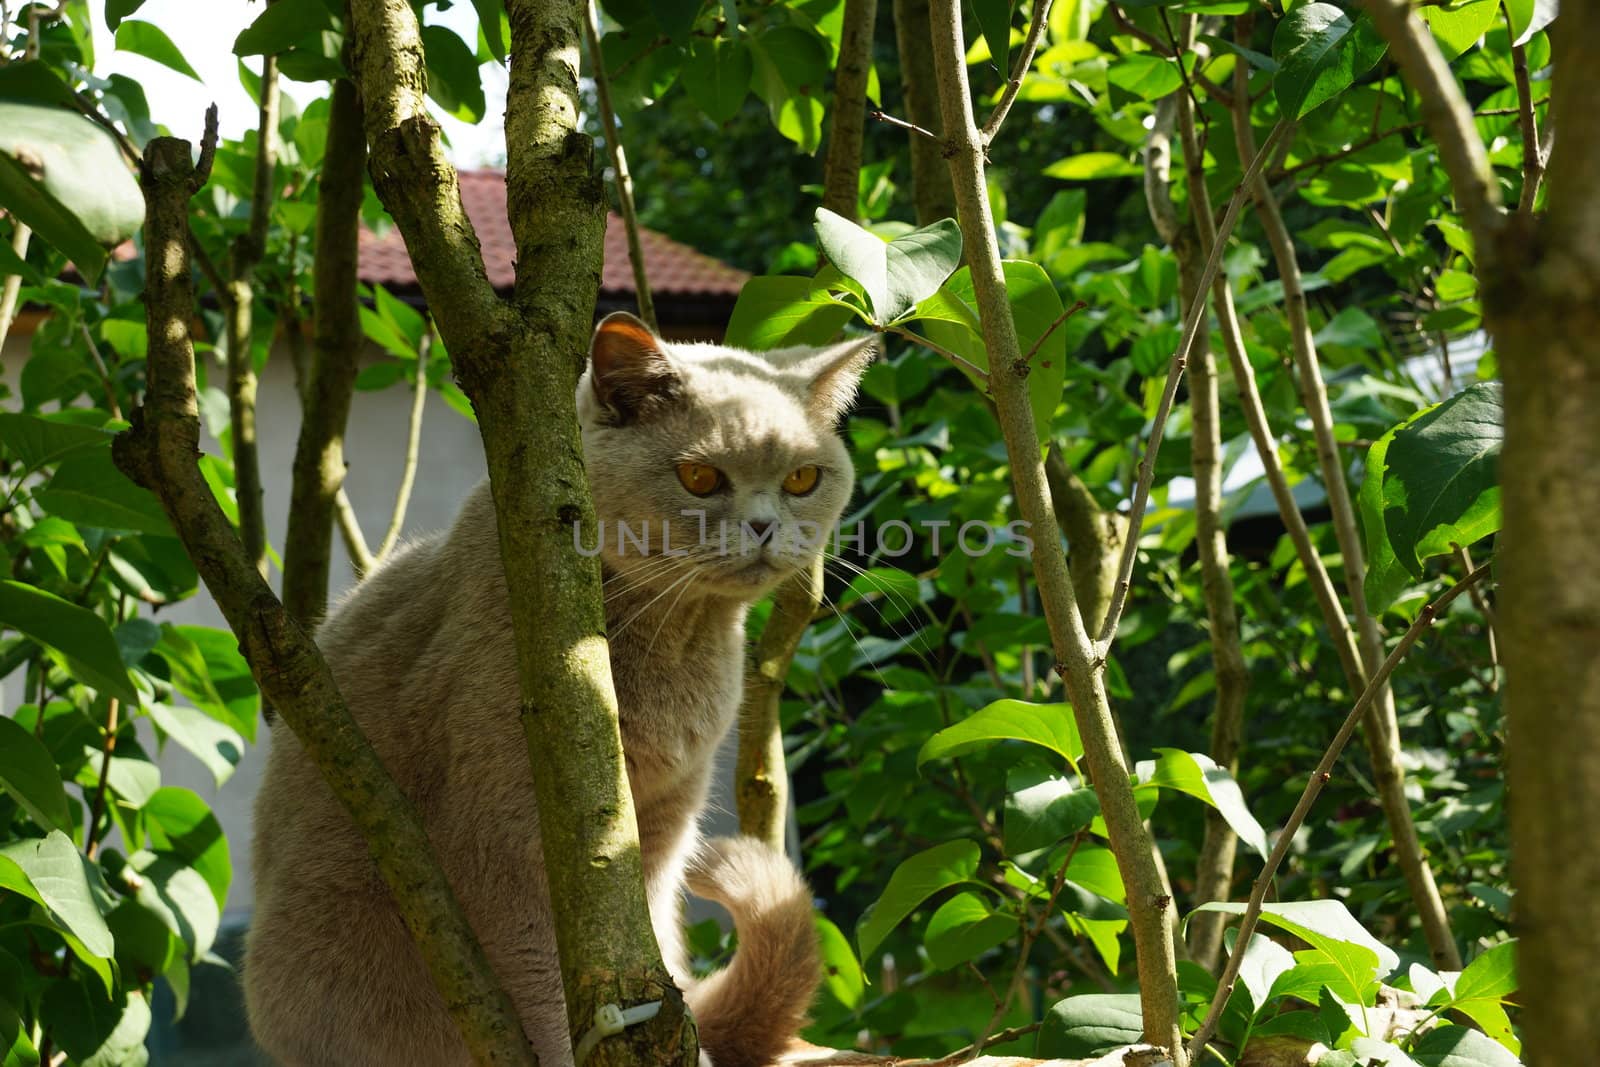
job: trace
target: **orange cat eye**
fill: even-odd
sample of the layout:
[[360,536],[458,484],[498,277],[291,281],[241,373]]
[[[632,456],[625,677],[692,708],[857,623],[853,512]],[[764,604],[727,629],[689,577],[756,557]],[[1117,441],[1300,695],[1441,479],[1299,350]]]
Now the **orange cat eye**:
[[723,486],[725,480],[721,470],[706,464],[691,462],[685,462],[677,465],[676,471],[680,482],[686,490],[697,496],[704,497],[714,493]]
[[816,466],[808,465],[799,468],[789,474],[784,480],[782,484],[785,491],[793,495],[805,495],[815,489],[820,477],[820,471]]

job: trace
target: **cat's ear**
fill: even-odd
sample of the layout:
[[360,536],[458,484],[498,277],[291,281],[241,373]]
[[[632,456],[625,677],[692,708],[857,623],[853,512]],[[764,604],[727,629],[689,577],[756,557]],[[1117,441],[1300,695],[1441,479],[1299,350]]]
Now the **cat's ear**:
[[832,420],[843,414],[855,398],[861,377],[879,351],[878,337],[870,336],[851,340],[813,351],[792,365],[790,369],[804,378],[807,395],[807,407],[815,417]]
[[623,311],[606,316],[597,326],[591,342],[589,378],[595,397],[602,406],[615,413],[621,422],[631,422],[652,405],[677,395],[681,387],[681,380],[660,339],[639,319]]

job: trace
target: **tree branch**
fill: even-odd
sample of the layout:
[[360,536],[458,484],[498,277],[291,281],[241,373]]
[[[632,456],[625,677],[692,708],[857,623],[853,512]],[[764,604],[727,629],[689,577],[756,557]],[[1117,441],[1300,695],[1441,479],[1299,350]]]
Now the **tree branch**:
[[1037,0],[1034,7],[1032,24],[1000,98],[980,132],[980,139],[985,148],[991,145],[1020,91],[1023,81],[1031,65],[1048,24],[1048,18],[1053,0]]
[[[1525,45],[1513,44],[1511,48],[1515,84],[1517,89],[1519,126],[1523,142],[1523,182],[1517,209],[1519,214],[1531,215],[1543,176],[1545,164],[1540,147],[1537,119],[1531,88],[1530,76]],[[1507,26],[1508,40],[1516,37],[1509,10],[1502,1],[1502,13]]]
[[834,77],[834,93],[829,113],[831,126],[824,170],[822,206],[847,219],[857,220],[867,84],[872,67],[873,30],[876,22],[877,0],[845,0],[842,34]]
[[911,137],[909,146],[916,221],[919,226],[925,226],[956,214],[949,170],[942,156],[944,139],[937,131],[940,111],[935,67],[929,43],[931,39],[929,0],[893,0],[893,17],[905,105],[905,125],[919,135]]
[[1057,522],[1047,488],[1025,377],[1015,372],[1021,353],[1001,270],[998,245],[985,188],[983,142],[972,116],[960,16],[952,0],[932,0],[930,6],[934,60],[951,178],[991,367],[1003,369],[991,376],[991,387],[1011,467],[1014,493],[1023,518],[1040,534],[1032,560],[1053,646],[1085,747],[1085,754],[1127,893],[1138,958],[1143,1017],[1148,1040],[1171,1051],[1176,1067],[1185,1067],[1176,979],[1175,933],[1176,916],[1151,855],[1150,841],[1135,804],[1104,688],[1103,661],[1084,627],[1061,541],[1053,535]]
[[[353,81],[339,78],[333,86],[317,205],[314,274],[315,334],[301,392],[302,416],[295,454],[284,556],[283,594],[287,610],[302,625],[316,625],[326,612],[332,553],[332,527],[346,472],[343,443],[364,336],[360,322],[357,289],[358,242],[366,160],[366,138],[360,97]],[[351,551],[352,560],[364,575],[360,554]]]
[[149,144],[141,181],[146,195],[147,310],[150,343],[145,403],[133,413],[133,426],[114,441],[113,458],[128,476],[156,494],[236,637],[265,698],[275,706],[354,821],[468,1047],[478,1062],[531,1065],[536,1063],[511,1002],[502,991],[433,854],[418,813],[382,765],[351,716],[323,658],[304,630],[287,615],[239,542],[198,468],[200,423],[195,393],[194,360],[187,326],[194,309],[187,251],[187,201],[197,187],[187,141],[158,137]]
[[1373,703],[1386,688],[1389,677],[1436,618],[1452,601],[1489,573],[1490,565],[1486,564],[1474,571],[1422,609],[1416,619],[1376,671],[1330,743],[1310,777],[1295,808],[1279,834],[1272,850],[1254,884],[1251,896],[1242,917],[1234,949],[1218,982],[1217,991],[1206,1018],[1191,1040],[1189,1051],[1191,1057],[1197,1058],[1214,1032],[1231,993],[1273,879],[1322,789],[1331,780],[1333,768],[1349,740]]
[[[1154,472],[1154,463],[1183,371],[1204,322],[1205,301],[1195,301],[1189,309],[1182,339],[1170,363],[1166,381],[1147,445],[1139,467],[1139,475],[1129,509],[1129,536],[1124,545],[1111,605],[1100,631],[1098,642],[1099,655],[1103,657],[1113,640],[1126,601]],[[1223,250],[1237,220],[1249,186],[1259,176],[1279,138],[1291,127],[1281,120],[1251,160],[1228,205],[1218,229],[1218,235],[1200,278],[1200,291],[1209,289],[1220,267]]]
[[425,402],[428,392],[426,369],[429,345],[426,333],[418,356],[416,380],[413,384],[413,395],[409,418],[404,464],[389,524],[381,541],[374,554],[376,563],[382,563],[397,545],[402,532],[420,456],[420,443]]
[[610,91],[610,83],[600,45],[601,33],[595,3],[589,0],[585,8],[584,30],[607,148],[611,157],[619,209],[624,225],[630,261],[635,283],[636,303],[642,319],[652,331],[659,332],[659,326],[640,242],[633,192],[633,185],[620,137]]

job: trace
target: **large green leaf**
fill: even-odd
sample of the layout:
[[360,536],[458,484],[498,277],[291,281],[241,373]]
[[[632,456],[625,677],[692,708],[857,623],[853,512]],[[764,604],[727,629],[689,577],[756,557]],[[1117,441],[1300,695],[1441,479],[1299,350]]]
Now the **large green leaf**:
[[1265,832],[1248,808],[1237,783],[1226,770],[1217,766],[1208,755],[1169,748],[1158,748],[1159,760],[1141,762],[1136,769],[1140,787],[1174,789],[1195,797],[1217,809],[1240,840],[1265,859],[1270,851]]
[[1120,57],[1106,69],[1106,78],[1108,82],[1140,100],[1153,101],[1171,93],[1182,84],[1182,76],[1175,61],[1146,53],[1132,53]]
[[759,351],[798,345],[823,346],[856,314],[851,308],[832,299],[813,279],[793,276],[762,276],[752,278],[743,286],[730,318],[725,338],[727,344]]
[[989,704],[962,721],[940,731],[926,741],[917,755],[919,768],[928,761],[954,757],[1000,740],[1017,740],[1040,746],[1059,755],[1074,769],[1084,750],[1070,706],[1064,703],[1038,704],[1012,699],[1002,699]]
[[141,7],[146,0],[106,0],[104,12],[105,23],[108,29],[115,31],[121,21],[131,15]]
[[1015,0],[972,0],[972,6],[976,14],[980,29],[995,65],[1001,71],[1009,74],[1009,57],[1012,17],[1015,7]]
[[253,23],[238,35],[234,42],[233,51],[238,56],[282,53],[320,32],[333,27],[333,17],[328,5],[322,0],[276,0],[259,14]]
[[817,209],[815,227],[820,250],[844,275],[860,284],[867,293],[876,322],[888,325],[938,290],[960,263],[962,243],[959,225],[952,219],[945,219],[888,241],[825,208]]
[[1272,82],[1280,109],[1289,119],[1298,119],[1345,90],[1383,57],[1387,46],[1369,19],[1361,15],[1354,17],[1332,4],[1319,2],[1296,7],[1279,22],[1271,46],[1278,68]]
[[1139,996],[1135,994],[1086,994],[1065,998],[1049,1008],[1038,1035],[1035,1055],[1043,1059],[1079,1059],[1097,1056],[1116,1048],[1140,1043],[1144,1029]]
[[1359,497],[1370,564],[1366,584],[1368,600],[1377,611],[1387,606],[1410,579],[1421,577],[1423,560],[1451,553],[1456,545],[1469,546],[1500,528],[1497,466],[1503,435],[1500,385],[1483,381],[1419,413],[1389,431],[1369,449],[1366,473]]
[[85,951],[103,959],[113,955],[114,942],[95,901],[85,870],[85,861],[69,838],[59,830],[53,830],[44,838],[19,840],[0,847],[0,887],[17,893],[39,904],[59,931],[72,935]]
[[795,25],[784,25],[748,37],[753,64],[752,88],[768,106],[771,120],[780,133],[808,154],[815,152],[820,145],[824,108],[820,100],[831,66],[830,48],[817,34]]
[[507,54],[507,45],[502,20],[504,16],[504,7],[503,0],[471,0],[478,14],[483,38],[493,58],[499,62],[505,62]]
[[475,53],[458,35],[443,26],[427,25],[421,31],[428,74],[427,85],[428,95],[444,110],[457,118],[470,123],[480,122],[486,111],[486,100]]
[[220,924],[221,906],[204,877],[182,857],[174,854],[139,851],[128,857],[129,866],[140,875],[135,896],[139,903],[161,919],[168,929],[188,947],[190,961],[198,961],[212,948]]
[[1495,22],[1501,6],[1493,0],[1464,0],[1464,2],[1422,5],[1417,9],[1420,16],[1429,26],[1446,61],[1455,59],[1475,44]]
[[143,222],[144,204],[138,186],[112,137],[89,119],[65,109],[0,101],[0,204],[70,259],[88,281],[97,281],[106,261],[105,249],[131,236]]
[[1520,1044],[1505,1010],[1505,1004],[1518,988],[1515,941],[1507,941],[1494,946],[1474,959],[1452,982],[1448,974],[1440,987],[1427,1001],[1429,1006],[1446,1005],[1472,1019],[1484,1032],[1514,1053],[1520,1052]]
[[1379,963],[1375,953],[1365,946],[1342,941],[1326,941],[1327,948],[1315,948],[1294,953],[1295,966],[1279,975],[1273,983],[1268,998],[1291,997],[1317,1004],[1323,989],[1329,990],[1343,1005],[1373,1005],[1379,986],[1376,977]]
[[167,34],[153,23],[132,19],[124,19],[115,31],[115,45],[117,49],[138,54],[198,81],[203,81]]
[[[1054,327],[1065,308],[1049,276],[1037,263],[1009,259],[1002,263],[1007,295],[1022,356],[1034,352],[1025,369],[1036,428],[1041,442],[1050,438],[1055,411],[1060,402],[1066,374],[1067,332]],[[936,300],[926,301],[917,309],[917,317],[929,339],[986,371],[990,370],[987,347],[978,324],[978,304],[969,268],[963,266],[941,287],[936,301],[961,308],[960,316],[935,310]]]
[[78,828],[71,814],[56,763],[43,743],[9,717],[0,716],[0,787],[15,800],[41,828],[60,830],[70,834]]
[[0,412],[0,443],[29,470],[35,470],[48,464],[60,461],[77,451],[108,447],[113,435],[107,431],[90,426],[60,421],[22,413]]
[[[1377,977],[1387,976],[1398,967],[1399,959],[1396,953],[1374,937],[1352,916],[1342,901],[1328,899],[1296,902],[1268,902],[1262,906],[1261,919],[1298,937],[1315,947],[1331,954],[1336,953],[1339,945],[1346,944],[1367,949],[1376,957]],[[1212,911],[1242,915],[1247,905],[1230,902],[1211,902],[1200,906],[1195,911]]]
[[1094,791],[1068,779],[1023,768],[1016,768],[1008,772],[1003,817],[1004,844],[1008,855],[1015,856],[1047,847],[1088,827],[1100,810],[1098,798]]
[[938,908],[930,919],[924,934],[924,943],[929,959],[936,969],[945,970],[958,966],[1007,941],[1018,930],[1018,921],[1015,915],[996,914],[978,894],[968,891],[953,896]]
[[930,896],[950,886],[970,882],[975,878],[980,855],[979,847],[971,841],[960,840],[947,842],[911,856],[897,867],[877,901],[864,912],[857,926],[857,940],[862,960],[867,959],[899,924]]
[[861,1004],[866,986],[865,977],[847,938],[839,928],[819,912],[814,916],[818,939],[818,946],[824,970],[824,986],[844,1008],[854,1009]]
[[100,990],[76,978],[66,978],[52,983],[43,995],[40,1011],[45,1026],[77,1067],[142,1067],[149,1062],[145,1044],[152,1018],[148,1002],[143,992],[138,990],[119,991],[113,1000]]
[[113,635],[105,622],[93,612],[40,589],[19,582],[0,580],[0,624],[15,629],[60,654],[74,677],[82,683],[131,704],[137,704],[139,698],[125,667]]
[[680,72],[680,81],[692,101],[713,121],[720,124],[731,120],[743,104],[749,93],[754,67],[749,47],[742,41],[734,41],[721,38],[695,38],[690,45],[688,58]]
[[1506,8],[1510,17],[1513,43],[1519,45],[1525,44],[1537,33],[1555,19],[1559,12],[1559,0],[1507,0]]
[[153,494],[132,482],[116,467],[108,450],[75,453],[63,461],[47,484],[34,495],[42,510],[80,525],[111,530],[126,530],[168,537],[175,536],[159,501]]
[[1436,1027],[1423,1035],[1412,1048],[1411,1057],[1423,1067],[1522,1067],[1517,1057],[1491,1038],[1475,1030],[1453,1025]]
[[152,719],[162,732],[198,759],[211,773],[219,789],[228,779],[242,756],[245,743],[240,734],[224,723],[194,708],[153,702],[145,706]]
[[704,0],[649,0],[649,8],[657,23],[673,40],[681,44],[686,42]]
[[148,821],[152,840],[157,848],[180,856],[203,878],[210,889],[219,909],[224,907],[232,875],[231,861],[225,836],[218,821],[203,800],[191,791],[176,787],[163,787],[155,792],[144,805],[143,812]]
[[255,740],[259,707],[259,694],[246,662],[238,650],[237,641],[230,632],[205,627],[165,624],[156,651],[168,664],[174,686],[206,714],[228,726],[248,741]]

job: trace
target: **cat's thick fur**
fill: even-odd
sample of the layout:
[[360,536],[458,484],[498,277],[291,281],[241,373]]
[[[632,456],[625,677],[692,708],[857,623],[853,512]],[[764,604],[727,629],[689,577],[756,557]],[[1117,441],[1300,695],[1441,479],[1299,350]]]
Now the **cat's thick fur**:
[[[611,660],[653,923],[667,966],[687,993],[704,1049],[718,1067],[760,1067],[794,1036],[820,978],[808,889],[788,861],[748,838],[700,843],[697,822],[707,800],[714,751],[734,721],[741,694],[745,608],[816,553],[791,535],[800,520],[831,528],[851,494],[851,466],[834,426],[872,352],[867,343],[753,354],[713,346],[665,344],[626,316],[612,316],[599,328],[578,398],[588,476],[601,520]],[[493,504],[486,483],[474,490],[452,529],[407,547],[348,596],[319,631],[319,640],[353,713],[426,822],[435,850],[544,1064],[566,1063],[570,1050],[539,838],[539,817],[520,725],[514,649]],[[290,732],[278,728],[255,815],[255,911],[243,973],[251,1025],[262,1048],[288,1067],[452,1067],[469,1062],[466,1051],[354,828]],[[740,946],[728,968],[696,984],[689,975],[679,922],[685,878],[696,894],[723,903],[736,918]],[[686,491],[676,471],[686,461],[716,466],[726,483],[704,499]],[[651,555],[618,547],[614,523],[652,526]],[[804,465],[822,472],[814,490],[802,496],[782,490],[784,477]],[[769,546],[741,544],[738,523],[773,523],[778,535]],[[670,521],[673,547],[690,555],[666,558],[659,543],[661,520]],[[716,534],[723,521],[734,525],[725,547]]]

